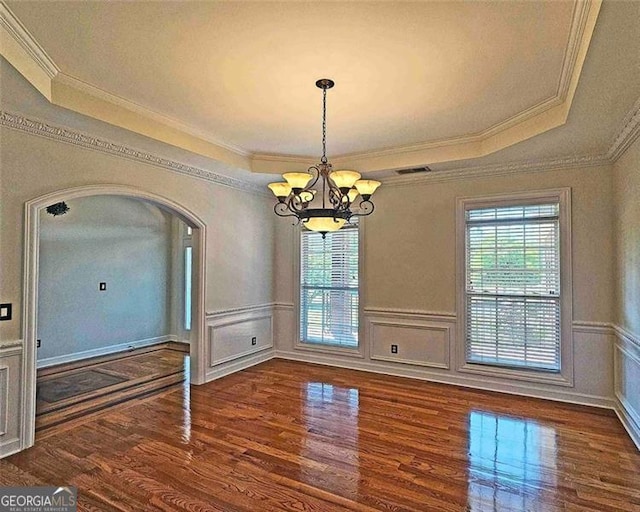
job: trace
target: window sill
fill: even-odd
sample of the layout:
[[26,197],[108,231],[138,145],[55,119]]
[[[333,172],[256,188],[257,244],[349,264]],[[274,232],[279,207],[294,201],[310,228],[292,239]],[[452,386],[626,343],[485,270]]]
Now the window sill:
[[357,358],[364,358],[363,350],[361,345],[356,348],[341,347],[336,345],[323,345],[305,342],[301,341],[297,341],[294,348],[297,350],[318,353],[338,355]]
[[573,379],[562,373],[547,372],[523,369],[518,369],[486,365],[476,363],[465,363],[457,369],[461,372],[482,375],[498,378],[527,381],[557,386],[570,387],[574,387]]

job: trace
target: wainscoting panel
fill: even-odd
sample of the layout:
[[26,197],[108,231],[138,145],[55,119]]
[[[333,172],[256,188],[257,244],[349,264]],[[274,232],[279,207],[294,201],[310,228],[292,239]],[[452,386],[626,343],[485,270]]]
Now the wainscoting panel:
[[[430,311],[373,307],[364,307],[362,314],[363,329],[361,342],[364,348],[364,357],[359,359],[321,350],[303,352],[296,349],[296,314],[291,304],[279,304],[275,306],[276,316],[276,357],[426,380],[500,392],[614,409],[613,360],[614,333],[610,324],[601,322],[574,322],[572,332],[574,344],[574,368],[575,378],[572,385],[560,385],[554,382],[528,382],[495,372],[489,375],[475,375],[460,371],[454,363],[459,349],[457,315],[452,312]],[[391,354],[391,344],[398,345],[398,354]]]
[[8,430],[8,417],[9,385],[9,367],[3,364],[0,368],[0,436],[6,435]]
[[615,381],[615,392],[617,404],[617,412],[623,424],[640,450],[640,338],[620,327],[615,326],[616,338],[617,338],[614,355]]
[[409,322],[396,319],[383,319],[367,317],[367,329],[370,341],[370,359],[391,362],[448,369],[450,365],[450,355],[449,350],[454,329],[451,325],[427,321],[417,322]]
[[209,332],[209,358],[210,368],[262,351],[273,348],[273,305],[263,305],[219,312],[206,315]]
[[18,451],[21,445],[20,437],[21,421],[21,414],[16,414],[20,409],[20,404],[22,388],[22,345],[0,348],[0,458],[7,456]]

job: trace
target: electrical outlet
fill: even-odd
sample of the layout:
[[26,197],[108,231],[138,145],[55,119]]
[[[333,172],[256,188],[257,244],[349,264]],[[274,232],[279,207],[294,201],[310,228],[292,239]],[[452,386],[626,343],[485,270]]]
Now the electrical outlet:
[[398,352],[398,345],[394,344],[392,344],[391,347],[391,353],[393,354],[397,354]]
[[257,337],[252,337],[251,340],[252,347],[253,346],[257,344]]
[[106,282],[100,282],[99,285],[99,290],[102,291],[106,291],[107,287]]
[[39,339],[37,339],[36,347],[39,348],[41,347],[41,340]]

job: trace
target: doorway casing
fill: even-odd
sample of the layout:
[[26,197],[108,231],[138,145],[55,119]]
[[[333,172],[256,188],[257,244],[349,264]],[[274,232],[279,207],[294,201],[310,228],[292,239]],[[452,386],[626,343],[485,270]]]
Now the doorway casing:
[[168,198],[132,187],[131,186],[108,185],[92,185],[62,190],[47,194],[26,202],[25,211],[23,292],[22,324],[23,342],[21,406],[21,451],[33,445],[35,440],[36,386],[36,352],[38,307],[39,267],[40,211],[50,205],[62,201],[91,196],[122,196],[148,202],[175,215],[193,229],[193,272],[191,354],[191,384],[203,384],[206,380],[206,366],[207,356],[206,333],[205,289],[206,267],[206,224],[190,210]]

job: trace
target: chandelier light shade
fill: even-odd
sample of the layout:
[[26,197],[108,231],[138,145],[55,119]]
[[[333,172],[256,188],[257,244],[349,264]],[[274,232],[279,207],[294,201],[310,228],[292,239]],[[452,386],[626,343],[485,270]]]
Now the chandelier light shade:
[[278,200],[273,211],[280,217],[296,217],[307,229],[321,233],[324,239],[326,233],[339,230],[353,217],[370,215],[374,210],[374,205],[370,200],[372,195],[381,184],[379,181],[361,179],[361,174],[353,170],[338,170],[334,171],[326,156],[326,102],[327,90],[335,85],[331,79],[320,79],[315,85],[323,91],[322,138],[322,155],[320,163],[309,168],[307,172],[292,172],[283,174],[283,182],[272,183],[268,185]]

